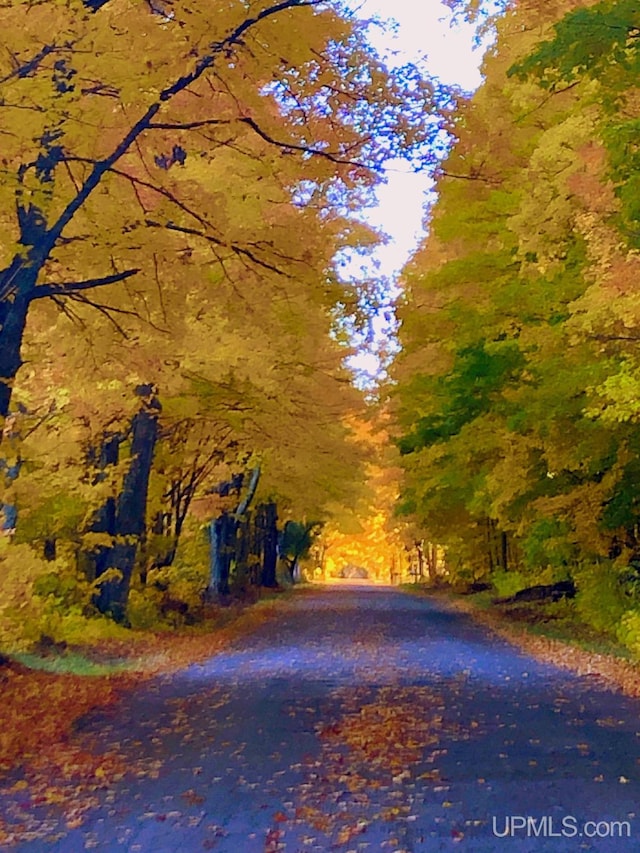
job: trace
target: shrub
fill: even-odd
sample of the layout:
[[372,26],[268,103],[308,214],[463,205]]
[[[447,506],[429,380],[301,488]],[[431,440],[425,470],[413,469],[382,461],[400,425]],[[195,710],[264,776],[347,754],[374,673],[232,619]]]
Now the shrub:
[[[554,518],[540,518],[532,524],[522,541],[521,546],[526,566],[532,569],[543,566],[565,573],[562,577],[553,580],[566,578],[566,567],[574,563],[577,555],[575,546],[572,542],[568,523]],[[539,580],[542,584],[548,581]]]
[[129,595],[126,614],[129,623],[132,629],[137,630],[146,630],[157,628],[161,620],[158,597],[151,594],[146,590],[131,589]]
[[529,582],[521,572],[515,571],[497,571],[491,575],[491,580],[496,590],[498,597],[502,598],[512,596],[517,592],[529,586]]
[[617,628],[617,639],[631,651],[636,657],[640,658],[640,612],[637,610],[627,610],[623,615]]
[[614,636],[625,612],[629,609],[630,601],[622,583],[619,571],[611,562],[588,566],[576,572],[575,577],[577,589],[576,610],[580,618],[598,631]]

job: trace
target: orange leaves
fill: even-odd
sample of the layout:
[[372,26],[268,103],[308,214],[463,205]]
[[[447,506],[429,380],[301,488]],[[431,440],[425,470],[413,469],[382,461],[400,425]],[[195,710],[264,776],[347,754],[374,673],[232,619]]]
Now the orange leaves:
[[[467,601],[458,598],[449,600],[455,608],[473,614],[474,619],[517,645],[527,653],[538,659],[591,678],[596,682],[614,689],[619,689],[628,696],[640,697],[640,677],[637,666],[633,663],[604,654],[591,652],[576,646],[571,646],[553,638],[533,635],[524,631],[521,626],[510,624],[499,614],[494,611],[474,609],[473,605]],[[600,718],[598,725],[615,727],[616,721],[611,718]],[[588,744],[580,743],[577,748],[583,753],[588,750]]]
[[[76,722],[94,709],[111,705],[124,690],[131,689],[150,676],[170,672],[221,651],[225,645],[266,621],[287,604],[282,599],[277,605],[265,603],[259,608],[225,613],[230,624],[214,632],[192,635],[147,635],[134,641],[106,640],[99,649],[86,652],[100,659],[122,658],[135,665],[135,672],[107,677],[85,677],[33,671],[14,664],[0,668],[2,699],[0,710],[0,773],[22,765],[24,776],[7,789],[18,803],[18,814],[7,815],[5,823],[0,822],[0,847],[21,838],[26,831],[39,838],[49,831],[46,824],[32,816],[34,806],[51,806],[63,812],[68,830],[80,826],[87,811],[97,803],[97,793],[130,774],[140,777],[156,778],[160,775],[161,762],[148,762],[143,765],[125,763],[116,746],[106,753],[96,749],[93,742],[75,736]],[[171,722],[185,739],[189,738],[188,710],[178,704]],[[205,802],[202,793],[191,787],[180,795],[186,806],[197,807]],[[159,822],[167,819],[168,814],[152,814]],[[193,767],[194,778],[202,774],[203,767]]]
[[437,767],[418,774],[417,768],[434,762],[446,751],[438,747],[441,734],[457,732],[457,726],[443,721],[444,700],[439,692],[427,686],[388,687],[373,691],[368,688],[346,688],[336,691],[334,695],[342,704],[341,716],[316,727],[323,747],[319,760],[310,764],[306,783],[300,787],[292,824],[305,824],[330,838],[332,846],[351,844],[354,850],[366,844],[367,833],[376,821],[394,825],[393,837],[398,836],[395,842],[390,838],[382,844],[398,851],[406,824],[418,819],[413,809],[416,793],[421,787],[434,785],[434,791],[445,790]]
[[184,799],[187,804],[191,806],[197,806],[202,805],[205,801],[204,797],[196,793],[193,789],[189,789],[180,795],[182,799]]
[[284,844],[281,843],[281,839],[283,834],[281,830],[277,829],[270,829],[267,833],[265,840],[264,853],[278,853],[276,852],[284,848]]
[[[68,675],[52,675],[41,672],[30,671],[23,667],[11,666],[5,670],[0,732],[0,769],[9,769],[18,757],[25,759],[36,755],[49,745],[58,742],[69,734],[73,721],[98,704],[107,704],[114,701],[117,695],[113,682],[106,678],[84,678]],[[64,773],[64,763],[58,768]]]
[[350,714],[340,726],[333,726],[321,732],[321,737],[330,741],[346,744],[356,762],[378,769],[383,769],[390,774],[392,783],[400,784],[411,776],[407,768],[418,761],[425,745],[436,744],[438,740],[438,721],[442,718],[425,719],[424,708],[419,705],[402,705],[392,704],[384,697],[382,701],[362,707],[359,714]]

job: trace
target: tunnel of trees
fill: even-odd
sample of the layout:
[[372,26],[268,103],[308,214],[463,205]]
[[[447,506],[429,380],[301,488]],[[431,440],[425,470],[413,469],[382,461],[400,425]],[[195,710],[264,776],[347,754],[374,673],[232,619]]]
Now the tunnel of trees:
[[[483,64],[484,83],[471,95],[443,85],[416,65],[389,65],[371,47],[367,26],[341,4],[316,0],[192,5],[158,2],[66,0],[62,3],[4,3],[0,15],[7,50],[0,57],[0,399],[3,526],[0,644],[4,648],[79,631],[88,620],[114,620],[133,629],[196,622],[213,606],[299,579],[301,571],[324,578],[361,564],[372,579],[488,584],[503,598],[530,587],[572,582],[580,617],[640,651],[640,356],[639,70],[640,21],[637,3],[570,0],[483,5],[451,0],[445,5],[496,35]],[[437,191],[423,241],[399,277],[397,340],[386,347],[379,385],[362,389],[345,362],[391,297],[387,282],[352,279],[339,263],[347,251],[366,254],[382,240],[363,215],[388,161],[401,157],[416,169],[433,169]]]

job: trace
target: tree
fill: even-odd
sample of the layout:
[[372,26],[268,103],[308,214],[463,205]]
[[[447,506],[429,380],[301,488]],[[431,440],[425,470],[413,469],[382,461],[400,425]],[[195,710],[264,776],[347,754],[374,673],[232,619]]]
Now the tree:
[[[437,133],[436,123],[425,123],[421,109],[433,100],[434,87],[409,72],[395,84],[352,25],[317,0],[292,0],[261,4],[248,15],[244,4],[236,3],[217,9],[131,4],[123,0],[89,4],[73,0],[60,4],[4,4],[1,20],[9,49],[0,62],[0,83],[5,140],[0,218],[7,238],[0,263],[0,415],[8,414],[14,380],[22,362],[22,343],[31,304],[50,299],[64,311],[70,300],[108,310],[94,293],[121,293],[134,279],[161,285],[163,277],[157,260],[170,250],[186,258],[201,245],[223,269],[245,267],[257,273],[273,272],[285,279],[305,265],[305,257],[290,257],[280,231],[265,233],[264,222],[251,215],[252,200],[239,183],[233,204],[220,207],[220,175],[256,175],[274,169],[289,190],[297,186],[301,202],[323,204],[341,188],[357,194],[375,179],[372,171],[386,158]],[[132,64],[143,37],[146,58]],[[365,120],[376,133],[363,132]]]
[[560,513],[586,556],[603,548],[594,505],[602,505],[610,493],[618,447],[584,414],[588,389],[606,373],[593,338],[576,335],[577,306],[589,288],[583,201],[578,190],[589,168],[589,147],[598,121],[592,91],[568,84],[547,93],[530,80],[510,78],[507,71],[551,32],[554,20],[574,4],[545,5],[521,3],[498,22],[498,43],[485,62],[486,82],[461,113],[456,146],[441,170],[438,199],[427,244],[406,270],[406,307],[401,305],[403,353],[397,363],[398,392],[395,406],[406,473],[404,507],[449,546],[451,560],[473,576],[497,567],[514,567],[535,550],[529,538],[554,529],[545,522]]
[[287,566],[292,584],[299,579],[299,561],[309,555],[314,542],[322,527],[322,523],[314,521],[304,522],[288,520],[285,524],[280,537],[279,554]]
[[396,582],[405,577],[408,569],[408,549],[413,533],[406,521],[397,517],[397,505],[400,493],[400,471],[397,450],[389,441],[390,420],[386,407],[372,403],[365,415],[359,418],[354,427],[367,454],[363,477],[358,490],[349,500],[336,502],[319,538],[325,573],[339,576],[345,568],[351,566],[366,571],[370,579],[385,582]]

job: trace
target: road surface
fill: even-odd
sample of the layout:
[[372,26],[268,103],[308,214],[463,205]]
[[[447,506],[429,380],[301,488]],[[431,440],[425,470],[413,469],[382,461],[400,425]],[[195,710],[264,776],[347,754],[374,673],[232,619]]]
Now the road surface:
[[519,853],[526,851],[640,851],[640,702],[600,688],[592,681],[537,662],[435,599],[424,599],[382,587],[343,586],[301,594],[285,605],[281,615],[205,663],[147,685],[108,712],[91,715],[78,728],[77,739],[86,749],[124,756],[128,772],[114,789],[103,791],[81,825],[67,824],[51,806],[31,807],[20,791],[0,801],[8,819],[38,827],[31,840],[12,848],[23,852],[79,853],[84,850],[171,853],[210,850],[220,853],[291,853],[337,851],[453,851]]

